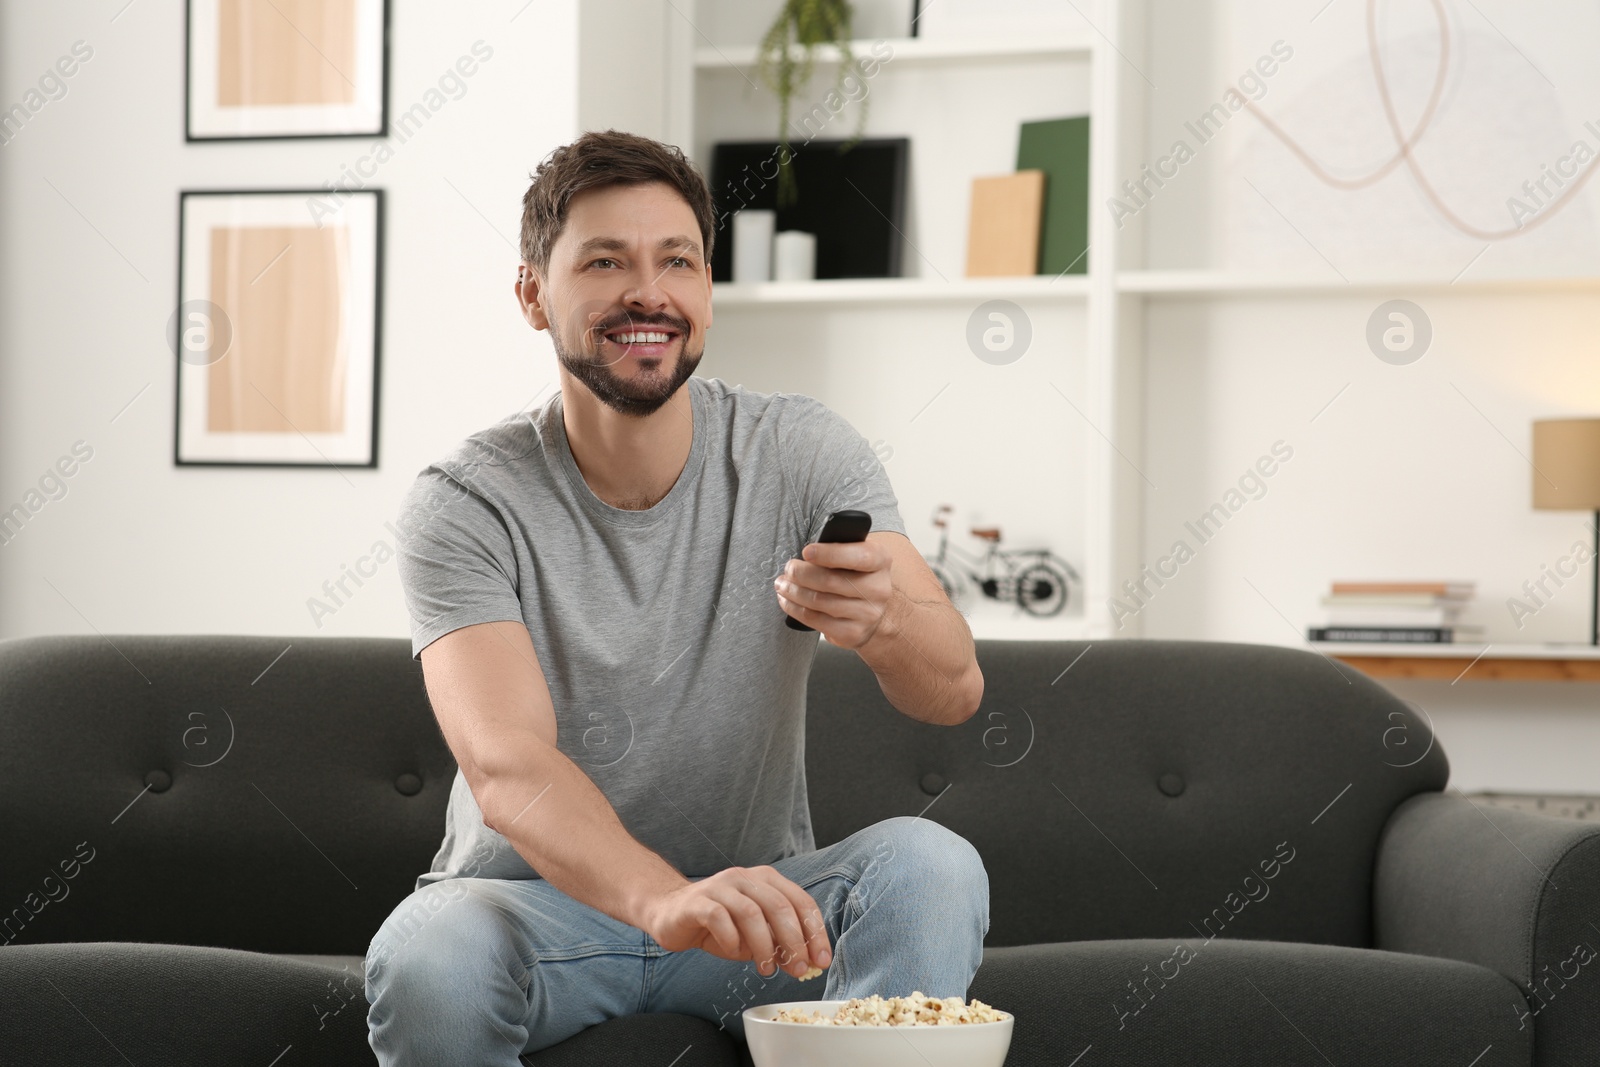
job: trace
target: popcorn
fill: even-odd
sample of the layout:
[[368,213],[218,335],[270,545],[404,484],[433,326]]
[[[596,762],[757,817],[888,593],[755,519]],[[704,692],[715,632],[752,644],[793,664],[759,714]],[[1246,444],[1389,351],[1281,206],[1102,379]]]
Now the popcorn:
[[866,998],[854,998],[839,1008],[833,1016],[825,1016],[819,1011],[812,1011],[809,1016],[802,1009],[786,1009],[773,1016],[773,1021],[838,1026],[871,1026],[878,1025],[901,1026],[962,1025],[1004,1021],[1007,1015],[976,999],[967,1004],[959,997],[936,998],[925,995],[919,990],[906,997],[883,998],[875,994]]
[[822,975],[824,972],[822,968],[812,966],[802,975],[797,978],[798,981],[806,981]]

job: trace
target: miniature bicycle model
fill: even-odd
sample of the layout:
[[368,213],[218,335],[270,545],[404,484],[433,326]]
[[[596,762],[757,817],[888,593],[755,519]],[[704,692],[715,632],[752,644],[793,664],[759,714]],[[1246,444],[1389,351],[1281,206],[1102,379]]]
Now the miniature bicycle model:
[[997,527],[975,527],[970,534],[988,543],[987,551],[980,556],[950,544],[946,514],[954,509],[949,505],[941,505],[934,513],[933,524],[941,530],[937,556],[923,556],[953,603],[963,594],[968,581],[977,586],[985,596],[998,601],[1018,603],[1028,613],[1043,617],[1056,615],[1064,609],[1069,600],[1069,583],[1080,581],[1079,575],[1069,563],[1044,549],[1000,550],[1001,530]]

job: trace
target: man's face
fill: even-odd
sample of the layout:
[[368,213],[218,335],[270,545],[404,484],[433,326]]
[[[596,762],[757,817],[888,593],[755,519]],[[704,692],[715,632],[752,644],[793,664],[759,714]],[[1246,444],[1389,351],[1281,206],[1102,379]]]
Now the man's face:
[[710,269],[704,258],[695,213],[676,191],[662,183],[589,189],[571,199],[565,228],[552,247],[548,275],[518,287],[526,319],[537,329],[548,329],[562,366],[606,405],[621,413],[642,417],[659,409],[695,371],[703,354],[705,330],[711,324]]

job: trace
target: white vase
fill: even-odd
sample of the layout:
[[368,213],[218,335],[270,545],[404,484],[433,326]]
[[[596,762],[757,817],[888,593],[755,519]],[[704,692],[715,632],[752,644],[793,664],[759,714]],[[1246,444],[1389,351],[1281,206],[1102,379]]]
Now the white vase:
[[770,281],[772,277],[773,246],[776,212],[764,209],[742,209],[733,215],[733,233],[732,280],[736,283],[749,283]]
[[774,279],[778,281],[809,281],[815,279],[816,238],[814,234],[800,231],[784,231],[776,235],[774,242]]

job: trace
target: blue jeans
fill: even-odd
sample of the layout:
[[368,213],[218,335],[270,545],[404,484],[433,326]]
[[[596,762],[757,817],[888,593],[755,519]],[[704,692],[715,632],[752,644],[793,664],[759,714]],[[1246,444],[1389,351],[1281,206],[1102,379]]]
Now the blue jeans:
[[829,847],[776,861],[770,865],[814,897],[826,925],[834,958],[822,977],[802,983],[783,970],[764,978],[751,961],[729,961],[700,950],[666,951],[647,934],[575,900],[541,879],[451,878],[421,887],[397,907],[371,941],[365,975],[370,1043],[381,1065],[462,1065],[516,1067],[520,1055],[544,1049],[596,1024],[623,1015],[652,1012],[682,1013],[710,1020],[742,1040],[744,1008],[776,1002],[922,993],[966,998],[989,926],[987,873],[977,852],[963,837],[920,817],[896,817],[874,824]]

